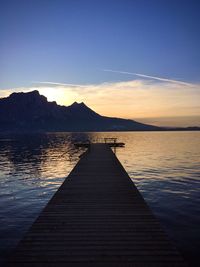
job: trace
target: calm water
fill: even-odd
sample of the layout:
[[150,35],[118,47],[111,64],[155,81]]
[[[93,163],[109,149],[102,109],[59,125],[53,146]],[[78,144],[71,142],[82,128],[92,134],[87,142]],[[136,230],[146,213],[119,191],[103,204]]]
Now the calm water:
[[0,217],[1,221],[0,228],[0,255],[1,261],[4,261],[20,239],[27,230],[43,208],[71,170],[78,160],[82,150],[76,150],[73,146],[74,140],[80,140],[89,139],[97,141],[104,137],[118,137],[118,140],[126,143],[126,147],[117,149],[117,155],[123,165],[153,211],[160,220],[163,227],[184,256],[191,264],[199,254],[200,240],[200,180],[199,176],[200,172],[200,132],[135,132],[131,133],[58,133],[27,135],[14,135],[0,136]]

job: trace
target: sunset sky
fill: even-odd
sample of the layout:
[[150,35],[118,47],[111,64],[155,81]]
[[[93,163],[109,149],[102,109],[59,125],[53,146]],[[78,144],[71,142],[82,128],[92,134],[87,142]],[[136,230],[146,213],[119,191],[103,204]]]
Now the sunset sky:
[[0,0],[0,32],[1,36],[0,49],[0,97],[8,96],[11,92],[38,90],[51,101],[55,100],[58,104],[69,105],[75,101],[84,102],[97,112],[103,115],[129,118],[164,126],[185,126],[200,125],[200,7],[200,2],[192,0],[94,0],[90,1],[84,0]]

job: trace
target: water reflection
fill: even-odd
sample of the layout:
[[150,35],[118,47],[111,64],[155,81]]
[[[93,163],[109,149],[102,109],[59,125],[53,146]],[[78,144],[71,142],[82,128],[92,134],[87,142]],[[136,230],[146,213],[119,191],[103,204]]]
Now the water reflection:
[[200,142],[200,134],[197,132],[147,132],[123,133],[56,133],[25,135],[0,135],[0,220],[1,218],[0,231],[1,238],[0,246],[1,259],[9,253],[53,194],[63,181],[78,160],[84,149],[75,149],[73,142],[90,140],[92,142],[102,141],[106,137],[117,137],[119,142],[124,142],[126,147],[117,149],[117,155],[125,168],[157,216],[158,216],[168,233],[182,251],[187,257],[194,258],[198,255],[197,248],[199,247],[200,233],[199,227],[200,221],[199,209],[200,205],[199,190]]
[[15,176],[19,176],[23,179],[33,178],[40,177],[40,178],[49,177],[49,173],[54,176],[59,177],[68,173],[69,166],[73,164],[77,160],[80,153],[75,149],[73,145],[73,141],[74,135],[72,134],[67,135],[61,134],[45,134],[43,135],[39,134],[37,135],[22,135],[16,136],[9,140],[8,141],[0,142],[1,153],[0,154],[1,163],[6,163],[7,165],[3,167],[4,174]]
[[2,262],[16,244],[28,228],[55,191],[61,184],[73,167],[79,158],[79,154],[83,153],[83,149],[76,149],[73,145],[74,140],[80,138],[88,138],[86,134],[60,133],[56,134],[47,134],[19,135],[1,136],[0,139],[0,218],[1,219],[0,230],[1,239],[0,244],[0,257]]

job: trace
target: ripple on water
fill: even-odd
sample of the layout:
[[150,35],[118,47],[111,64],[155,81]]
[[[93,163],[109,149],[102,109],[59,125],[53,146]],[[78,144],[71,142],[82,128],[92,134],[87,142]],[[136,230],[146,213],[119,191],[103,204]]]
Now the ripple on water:
[[0,216],[1,220],[0,229],[0,233],[2,237],[0,243],[0,255],[1,259],[5,258],[23,235],[29,227],[71,170],[78,160],[83,150],[76,150],[73,146],[73,141],[80,138],[98,140],[107,137],[117,137],[119,141],[125,142],[126,146],[122,149],[117,149],[117,156],[153,211],[160,220],[163,226],[174,241],[176,245],[186,256],[189,260],[198,256],[200,233],[199,227],[200,223],[200,202],[199,187],[200,183],[199,179],[200,153],[200,132],[137,132],[121,133],[57,133],[29,135],[7,136],[0,137]]

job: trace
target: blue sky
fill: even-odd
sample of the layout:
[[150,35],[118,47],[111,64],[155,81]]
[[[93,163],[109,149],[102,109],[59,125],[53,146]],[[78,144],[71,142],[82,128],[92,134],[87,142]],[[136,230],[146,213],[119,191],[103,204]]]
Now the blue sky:
[[27,85],[32,81],[52,80],[56,82],[93,83],[121,79],[131,78],[127,76],[101,72],[101,69],[113,69],[129,71],[182,80],[199,82],[200,58],[199,48],[200,44],[200,22],[199,18],[200,10],[200,1],[168,0],[153,1],[149,0],[94,1],[80,0],[39,0],[13,1],[7,0],[1,2],[0,21],[1,29],[1,59],[0,63],[1,81],[1,87],[12,87]]
[[[0,32],[1,36],[0,49],[0,89],[30,88],[36,82],[70,83],[83,85],[100,84],[107,82],[118,82],[142,79],[145,81],[151,79],[150,77],[130,75],[121,72],[137,73],[155,77],[192,83],[196,85],[200,83],[200,55],[199,51],[200,43],[200,2],[191,0],[114,0],[95,0],[91,1],[79,0],[0,0],[1,5],[0,14]],[[106,69],[121,71],[119,72],[102,71]],[[159,81],[152,78],[155,82]]]

